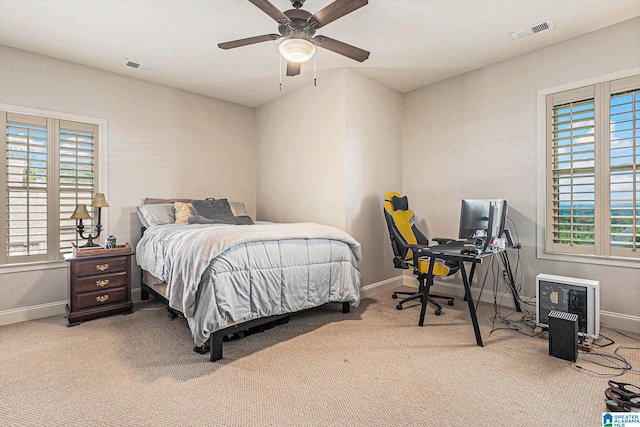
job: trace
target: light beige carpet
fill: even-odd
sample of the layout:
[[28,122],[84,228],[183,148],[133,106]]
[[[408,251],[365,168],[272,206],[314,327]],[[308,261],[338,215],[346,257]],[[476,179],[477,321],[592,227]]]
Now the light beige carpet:
[[[191,350],[193,343],[184,320],[169,321],[165,308],[154,301],[136,304],[135,313],[94,320],[69,329],[61,316],[0,327],[0,426],[318,426],[599,426],[605,409],[604,394],[608,378],[587,371],[609,374],[617,372],[592,362],[612,363],[603,357],[580,355],[577,364],[585,369],[574,368],[571,362],[548,356],[548,341],[501,329],[490,334],[493,306],[482,303],[478,311],[485,347],[477,348],[466,303],[457,298],[455,307],[445,306],[442,316],[435,316],[430,307],[424,328],[417,327],[419,306],[395,311],[395,301],[386,293],[366,300],[349,314],[341,314],[339,303],[292,316],[290,323],[224,345],[224,360],[215,363]],[[602,327],[602,333],[616,342],[596,351],[612,355],[616,349],[635,369],[616,379],[640,385],[640,351],[621,347],[640,347],[639,342]]]

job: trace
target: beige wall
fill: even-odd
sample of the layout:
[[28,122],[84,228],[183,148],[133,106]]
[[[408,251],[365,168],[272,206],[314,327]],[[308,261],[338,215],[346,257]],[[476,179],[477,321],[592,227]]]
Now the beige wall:
[[312,83],[257,109],[256,116],[257,202],[257,219],[278,222],[298,222],[313,221],[345,229],[345,200],[344,196],[345,182],[345,76],[342,70],[319,80],[316,87]]
[[363,259],[360,265],[365,286],[394,276],[390,246],[382,215],[382,196],[387,189],[401,189],[401,94],[350,70],[341,69],[318,81],[318,86],[303,88],[257,109],[257,161],[258,165],[257,194],[258,218],[277,222],[312,221],[335,226],[350,233],[362,244]]
[[[255,215],[255,154],[254,109],[50,58],[6,47],[0,45],[0,103],[41,109],[107,120],[108,132],[107,144],[108,166],[108,182],[101,182],[110,206],[106,211],[105,232],[116,236],[119,242],[138,243],[140,228],[135,209],[144,197],[222,197],[245,202],[251,215]],[[66,263],[60,263],[50,269],[22,272],[0,267],[0,312],[34,306],[45,311],[59,309],[61,302],[67,299]],[[138,274],[134,274],[134,287],[138,286]]]
[[390,241],[383,214],[383,196],[388,191],[402,189],[402,98],[401,94],[354,71],[346,70],[346,115],[347,119],[345,140],[347,161],[345,194],[347,230],[362,244],[363,258],[359,265],[363,274],[363,286],[371,285],[398,275],[399,271],[394,268],[392,260],[393,256]]
[[[639,264],[632,268],[538,259],[536,252],[536,237],[543,224],[537,224],[537,171],[545,166],[536,162],[537,146],[537,91],[640,66],[640,18],[630,21],[564,42],[409,93],[404,99],[403,189],[409,197],[414,210],[421,215],[418,223],[433,236],[455,236],[457,232],[460,202],[461,198],[506,198],[510,204],[510,216],[514,221],[523,246],[521,262],[524,270],[524,295],[529,296],[535,293],[535,275],[545,273],[599,280],[601,284],[601,305],[606,321],[613,321],[612,317],[639,316],[640,291]],[[453,276],[452,281],[459,282],[459,277]]]

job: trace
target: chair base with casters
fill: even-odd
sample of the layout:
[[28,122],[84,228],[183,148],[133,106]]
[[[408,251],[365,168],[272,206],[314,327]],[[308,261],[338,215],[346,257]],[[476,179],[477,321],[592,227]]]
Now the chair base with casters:
[[[423,293],[419,292],[414,292],[396,291],[392,293],[392,299],[398,299],[400,295],[407,295],[408,297],[401,300],[396,306],[397,310],[403,310],[403,304],[415,300],[421,300]],[[454,299],[450,297],[443,296],[434,294],[428,294],[427,301],[432,304],[435,308],[435,315],[441,315],[442,311],[442,306],[438,303],[433,298],[446,299],[449,306],[454,306]]]

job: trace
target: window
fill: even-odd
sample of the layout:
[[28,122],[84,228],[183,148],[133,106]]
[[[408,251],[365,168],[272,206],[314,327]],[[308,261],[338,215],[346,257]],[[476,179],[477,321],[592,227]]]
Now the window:
[[547,175],[546,250],[550,252],[607,257],[640,258],[640,76],[630,77],[563,92],[550,94],[546,96],[547,126]]
[[89,204],[97,187],[97,163],[98,125],[12,112],[0,111],[0,128],[4,129],[3,161],[0,165],[0,186],[2,190],[0,197],[0,264],[10,264],[41,261],[60,261],[64,253],[71,251],[71,243],[78,244],[78,237],[75,231],[75,220],[69,219],[78,203]]

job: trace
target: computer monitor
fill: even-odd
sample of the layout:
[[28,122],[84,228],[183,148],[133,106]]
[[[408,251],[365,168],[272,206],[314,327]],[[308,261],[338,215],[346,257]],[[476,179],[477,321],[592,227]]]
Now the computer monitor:
[[482,241],[485,247],[490,243],[493,238],[501,237],[504,233],[508,207],[507,201],[502,199],[463,199],[461,206],[460,217],[459,238],[467,240],[477,239]]

